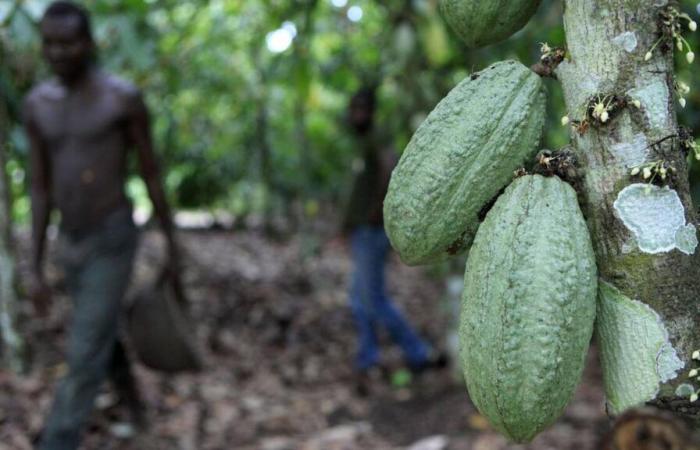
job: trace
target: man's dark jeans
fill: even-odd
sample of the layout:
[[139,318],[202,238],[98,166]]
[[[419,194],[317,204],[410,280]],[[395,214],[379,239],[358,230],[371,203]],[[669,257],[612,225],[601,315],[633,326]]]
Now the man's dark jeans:
[[420,367],[428,358],[429,346],[422,341],[392,302],[386,293],[384,273],[386,258],[390,245],[382,226],[359,226],[352,232],[351,243],[354,268],[350,293],[350,300],[359,336],[359,345],[356,362],[356,368],[362,371],[370,368],[378,363],[379,351],[375,326],[380,325],[386,327],[394,341],[401,346],[408,364],[413,367]]
[[66,274],[68,290],[74,305],[72,322],[70,326],[67,347],[68,374],[60,381],[52,409],[47,421],[40,446],[40,450],[75,450],[79,446],[81,430],[93,408],[95,398],[103,381],[114,364],[114,359],[124,359],[123,350],[120,346],[115,354],[121,305],[129,280],[136,248],[138,234],[131,218],[130,208],[113,213],[100,229],[80,236],[62,233],[60,257]]

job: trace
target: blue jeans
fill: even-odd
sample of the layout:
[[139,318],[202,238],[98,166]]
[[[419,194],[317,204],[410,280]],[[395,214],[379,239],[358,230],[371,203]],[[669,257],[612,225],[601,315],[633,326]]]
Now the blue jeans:
[[113,368],[122,298],[128,285],[137,243],[137,231],[131,219],[130,210],[114,213],[103,225],[101,229],[76,239],[63,235],[60,244],[63,248],[60,255],[66,274],[67,287],[74,305],[67,345],[68,372],[59,384],[52,409],[47,419],[39,448],[43,450],[76,450],[79,446],[81,431],[91,411],[100,386]]
[[384,271],[386,258],[389,248],[389,241],[382,227],[374,226],[360,226],[351,233],[351,245],[354,267],[350,295],[351,305],[359,335],[359,346],[356,363],[357,370],[365,370],[377,364],[379,357],[378,343],[375,328],[377,324],[383,325],[397,344],[401,346],[408,364],[412,367],[419,367],[427,362],[428,347],[417,335],[394,305],[386,293]]

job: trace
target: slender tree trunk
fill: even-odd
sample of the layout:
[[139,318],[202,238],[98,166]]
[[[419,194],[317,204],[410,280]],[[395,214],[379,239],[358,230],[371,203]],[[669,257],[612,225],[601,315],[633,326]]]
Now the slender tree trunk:
[[[614,112],[607,123],[590,126],[586,132],[572,131],[572,145],[578,157],[584,176],[582,198],[597,255],[601,288],[597,329],[610,413],[617,413],[636,404],[650,402],[675,411],[699,423],[700,408],[690,403],[687,394],[675,393],[680,384],[699,384],[688,378],[688,371],[699,364],[690,358],[693,351],[700,348],[700,262],[695,247],[697,217],[690,198],[686,162],[680,143],[678,126],[675,112],[673,58],[682,54],[672,48],[656,47],[650,60],[645,61],[645,55],[659,38],[658,14],[668,4],[668,0],[566,0],[564,21],[570,58],[559,66],[557,74],[563,85],[569,118],[583,121],[590,98],[614,94],[628,102]],[[664,159],[677,170],[665,187],[649,186],[644,179],[630,175],[633,166]],[[658,336],[654,345],[650,336]]]
[[17,281],[15,257],[11,224],[11,205],[9,185],[5,170],[6,165],[7,117],[1,104],[0,107],[0,334],[2,341],[2,354],[5,366],[18,373],[24,372],[27,367],[25,344],[22,337],[17,330],[17,315],[19,299],[17,293]]
[[311,144],[306,130],[307,108],[306,104],[308,99],[312,76],[311,72],[310,45],[313,37],[315,20],[314,14],[319,0],[310,0],[305,4],[299,31],[294,47],[295,67],[294,71],[295,77],[296,100],[294,110],[295,115],[294,132],[299,152],[299,169],[303,180],[300,191],[302,198],[307,196],[306,188],[308,184],[309,174],[311,169],[312,159],[310,154]]
[[276,192],[271,160],[272,152],[268,138],[269,126],[269,115],[267,103],[267,93],[258,102],[255,126],[256,133],[255,140],[257,144],[257,150],[259,153],[259,178],[265,189],[265,193],[263,209],[263,213],[264,229],[268,234],[273,232],[273,202]]

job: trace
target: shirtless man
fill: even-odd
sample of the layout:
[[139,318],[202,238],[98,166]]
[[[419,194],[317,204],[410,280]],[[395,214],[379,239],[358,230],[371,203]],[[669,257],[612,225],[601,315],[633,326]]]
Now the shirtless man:
[[141,172],[169,245],[171,272],[177,284],[177,255],[170,213],[160,181],[158,168],[151,141],[148,111],[138,90],[127,82],[100,70],[94,64],[94,44],[87,12],[72,2],[56,1],[49,6],[41,22],[44,57],[56,77],[35,87],[25,99],[24,122],[30,145],[33,246],[30,293],[39,314],[44,316],[50,301],[50,293],[42,271],[46,230],[52,208],[60,212],[60,256],[66,275],[68,290],[74,305],[67,346],[68,373],[59,384],[52,410],[46,423],[40,446],[44,450],[78,449],[81,430],[92,409],[100,385],[109,373],[120,367],[114,381],[128,385],[130,377],[123,351],[117,337],[120,304],[128,283],[137,242],[137,231],[132,220],[132,206],[124,191],[128,151],[135,148]]

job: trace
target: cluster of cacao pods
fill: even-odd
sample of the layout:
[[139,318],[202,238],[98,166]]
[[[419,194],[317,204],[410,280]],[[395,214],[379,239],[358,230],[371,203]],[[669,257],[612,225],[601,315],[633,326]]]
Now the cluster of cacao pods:
[[[392,176],[384,208],[387,235],[405,263],[413,265],[431,263],[468,250],[460,325],[460,347],[463,371],[472,402],[497,430],[516,442],[526,442],[556,420],[570,400],[581,375],[594,324],[597,286],[596,264],[590,236],[573,188],[555,176],[526,175],[513,179],[513,172],[536,155],[545,120],[545,91],[540,77],[518,62],[504,60],[464,79],[440,102],[414,134]],[[442,0],[443,15],[468,45],[484,45],[504,38],[521,28],[536,8],[540,0],[495,1]]]

